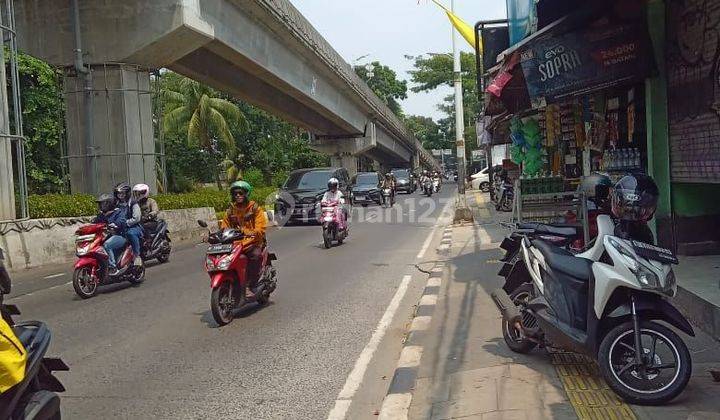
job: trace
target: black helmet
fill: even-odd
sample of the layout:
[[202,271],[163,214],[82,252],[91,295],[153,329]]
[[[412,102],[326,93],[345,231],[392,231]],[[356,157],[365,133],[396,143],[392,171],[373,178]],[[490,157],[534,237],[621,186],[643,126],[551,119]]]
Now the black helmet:
[[588,176],[584,177],[577,190],[584,192],[587,198],[599,207],[603,207],[609,198],[610,189],[613,187],[611,179],[607,174],[599,172],[594,172]]
[[95,200],[98,205],[100,212],[104,213],[113,210],[115,207],[115,196],[105,193],[102,194]]
[[653,216],[657,207],[659,192],[658,188],[653,179],[649,176],[642,174],[628,175],[622,178],[615,186],[611,195],[612,207],[612,214],[620,220],[641,221],[649,221]]
[[129,184],[125,182],[121,182],[116,185],[113,189],[113,196],[117,199],[119,200],[118,195],[121,192],[125,194],[125,198],[121,201],[128,201],[130,197],[131,188]]

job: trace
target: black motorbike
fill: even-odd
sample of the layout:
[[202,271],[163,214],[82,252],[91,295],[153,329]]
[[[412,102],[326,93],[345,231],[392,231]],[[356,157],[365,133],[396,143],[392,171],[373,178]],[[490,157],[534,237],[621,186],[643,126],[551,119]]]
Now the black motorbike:
[[57,393],[65,391],[64,385],[53,375],[54,371],[68,371],[69,367],[60,359],[44,357],[50,344],[52,334],[44,323],[36,321],[14,322],[13,316],[21,314],[16,306],[3,304],[3,296],[11,292],[11,282],[3,263],[3,255],[0,249],[0,311],[4,320],[12,327],[18,339],[25,349],[17,349],[27,353],[27,358],[24,379],[20,382],[0,395],[0,419],[57,420],[61,419],[60,399]]
[[144,262],[153,259],[157,259],[159,263],[164,263],[169,260],[171,251],[171,241],[169,234],[168,226],[165,220],[155,217],[148,217],[143,221],[142,225],[144,233],[141,248],[141,257]]
[[501,185],[497,193],[496,210],[500,211],[504,211],[508,212],[512,210],[514,199],[514,189],[513,184],[505,180]]

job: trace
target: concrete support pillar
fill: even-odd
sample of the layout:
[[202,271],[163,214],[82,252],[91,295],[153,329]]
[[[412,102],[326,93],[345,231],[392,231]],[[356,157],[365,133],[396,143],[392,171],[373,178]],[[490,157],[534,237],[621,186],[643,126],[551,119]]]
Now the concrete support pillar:
[[421,164],[420,154],[419,152],[415,152],[413,155],[413,157],[411,165],[413,169],[419,168]]
[[[90,109],[86,109],[88,102],[84,100],[82,75],[77,75],[70,69],[65,75],[66,117],[71,190],[75,193],[96,194],[110,190],[117,182],[147,183],[154,192],[156,188],[155,150],[150,83],[150,73],[146,70],[128,65],[92,65],[92,97]],[[85,127],[85,112],[91,112],[91,138],[87,138]]]
[[339,153],[331,156],[331,166],[336,167],[342,167],[346,169],[348,173],[351,178],[358,172],[358,158],[349,153]]
[[[6,74],[5,67],[3,64],[0,68],[0,85],[3,87],[0,91],[0,220],[8,220],[16,218],[15,207],[15,202],[14,181],[12,151],[13,147],[12,138],[4,136],[10,134],[8,99],[6,85]],[[0,50],[0,58],[4,59],[4,53]]]

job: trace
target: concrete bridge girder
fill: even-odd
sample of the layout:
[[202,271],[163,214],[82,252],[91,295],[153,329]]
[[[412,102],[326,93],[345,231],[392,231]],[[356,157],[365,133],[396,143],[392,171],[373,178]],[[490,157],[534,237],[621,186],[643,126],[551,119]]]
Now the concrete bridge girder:
[[[85,63],[97,65],[114,62],[129,63],[149,68],[166,67],[261,107],[317,135],[338,143],[341,148],[347,147],[346,139],[363,137],[372,120],[378,119],[386,126],[379,126],[372,148],[358,152],[379,161],[408,164],[416,151],[424,152],[418,142],[407,133],[394,115],[363,85],[358,91],[358,78],[349,67],[287,0],[125,0],[121,2],[85,0],[80,2],[80,17]],[[16,16],[20,48],[57,66],[70,68],[74,59],[73,29],[70,20],[70,0],[16,0]],[[68,110],[80,114],[82,104],[68,104]],[[137,140],[129,137],[125,139],[129,150],[136,146]],[[69,138],[69,144],[83,145],[85,139]],[[102,148],[104,139],[95,139],[96,147]],[[103,178],[123,177],[122,173],[113,173]]]

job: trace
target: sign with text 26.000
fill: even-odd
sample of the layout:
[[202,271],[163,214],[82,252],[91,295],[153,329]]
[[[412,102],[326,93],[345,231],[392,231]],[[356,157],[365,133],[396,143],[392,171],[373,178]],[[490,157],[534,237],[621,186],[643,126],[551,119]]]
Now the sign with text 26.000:
[[536,105],[546,102],[552,102],[569,96],[580,95],[622,84],[629,84],[641,81],[651,73],[654,67],[654,62],[647,32],[644,22],[613,24],[604,19],[583,29],[553,37],[543,38],[532,41],[521,53],[521,64],[530,97]]

